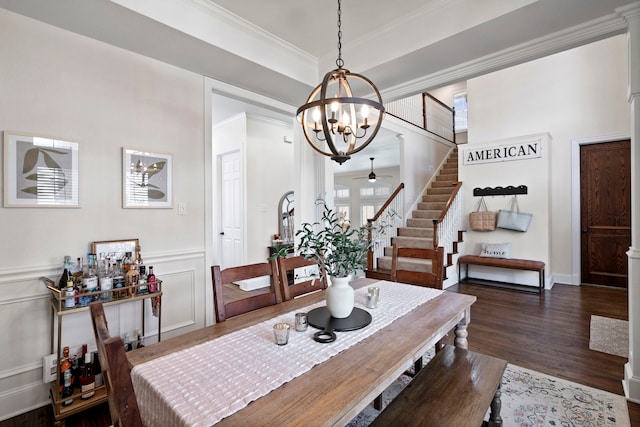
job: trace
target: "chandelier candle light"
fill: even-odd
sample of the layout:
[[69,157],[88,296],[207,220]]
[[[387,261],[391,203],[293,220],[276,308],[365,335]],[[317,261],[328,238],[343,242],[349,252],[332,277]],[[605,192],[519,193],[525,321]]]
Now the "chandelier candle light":
[[[351,155],[364,149],[373,139],[381,126],[384,109],[379,91],[371,81],[365,77],[343,68],[344,63],[341,53],[341,1],[338,0],[338,56],[336,60],[337,68],[327,73],[321,84],[314,89],[309,96],[306,103],[297,110],[297,116],[302,126],[305,137],[314,150],[341,164],[350,159]],[[375,97],[374,101],[364,96]],[[356,93],[362,94],[362,97],[355,96]]]

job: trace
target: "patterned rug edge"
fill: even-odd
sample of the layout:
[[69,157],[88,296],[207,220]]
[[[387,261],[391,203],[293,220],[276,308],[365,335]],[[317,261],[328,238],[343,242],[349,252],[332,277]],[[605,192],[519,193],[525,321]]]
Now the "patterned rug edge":
[[[501,415],[504,421],[503,427],[563,426],[631,427],[626,397],[594,388],[508,363],[502,383],[502,408]],[[366,427],[375,419],[379,412],[369,405],[349,423],[348,427]],[[384,407],[410,382],[409,376],[403,375],[388,388],[383,395]]]

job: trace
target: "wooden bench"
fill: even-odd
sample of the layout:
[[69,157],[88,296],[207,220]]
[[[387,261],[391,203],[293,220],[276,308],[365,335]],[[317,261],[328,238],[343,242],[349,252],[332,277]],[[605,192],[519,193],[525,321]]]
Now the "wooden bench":
[[[496,258],[468,255],[458,258],[458,276],[460,282],[471,280],[479,281],[498,286],[514,288],[522,290],[531,290],[530,286],[514,284],[509,284],[502,282],[483,280],[469,277],[468,266],[471,265],[494,267],[519,270],[534,271],[539,273],[539,282],[538,293],[543,294],[545,287],[545,263],[540,261],[521,259],[514,259]],[[463,263],[465,266],[465,277],[463,279],[460,273]]]
[[419,372],[407,386],[378,416],[370,427],[384,427],[388,426],[401,427],[417,426],[424,427],[438,427],[481,426],[488,409],[492,409],[487,426],[492,427],[502,426],[500,392],[501,381],[507,364],[505,360],[447,345]]

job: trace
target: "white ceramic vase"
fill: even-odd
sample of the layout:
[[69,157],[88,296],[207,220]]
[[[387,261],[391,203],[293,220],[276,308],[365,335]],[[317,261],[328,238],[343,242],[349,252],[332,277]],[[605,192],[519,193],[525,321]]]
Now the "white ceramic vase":
[[336,277],[330,276],[330,285],[326,291],[326,305],[332,317],[337,318],[345,318],[349,316],[353,309],[355,301],[355,293],[353,288],[349,284],[352,276],[342,277]]

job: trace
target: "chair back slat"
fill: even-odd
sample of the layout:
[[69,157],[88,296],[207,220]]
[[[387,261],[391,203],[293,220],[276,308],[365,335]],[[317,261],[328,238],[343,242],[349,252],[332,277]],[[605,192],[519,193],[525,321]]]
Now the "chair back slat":
[[[234,317],[238,315],[264,307],[280,303],[282,300],[276,261],[272,260],[267,262],[227,268],[222,271],[218,265],[211,266],[212,273],[214,305],[216,322],[221,322],[228,318]],[[232,301],[225,301],[224,292],[224,286],[238,281],[256,278],[264,276],[268,276],[270,281],[270,287],[269,292],[261,293]]]
[[[444,248],[440,247],[432,249],[424,248],[419,248],[399,247],[394,243],[392,250],[391,281],[407,283],[439,289],[443,289],[444,269]],[[431,261],[431,272],[407,270],[399,268],[399,258],[412,258]]]
[[[278,258],[278,269],[283,300],[287,301],[301,295],[323,289],[327,287],[326,275],[321,272],[316,261],[307,259],[303,256],[294,256],[290,257],[282,257]],[[297,283],[290,283],[290,272],[294,273],[296,269],[306,267],[318,266],[319,276]],[[292,273],[291,277],[295,280],[295,277]]]
[[90,304],[90,312],[104,381],[107,392],[110,413],[113,425],[117,427],[135,427],[142,426],[140,414],[131,379],[129,366],[124,347],[124,343],[120,337],[111,337],[109,331],[102,303],[96,302]]

